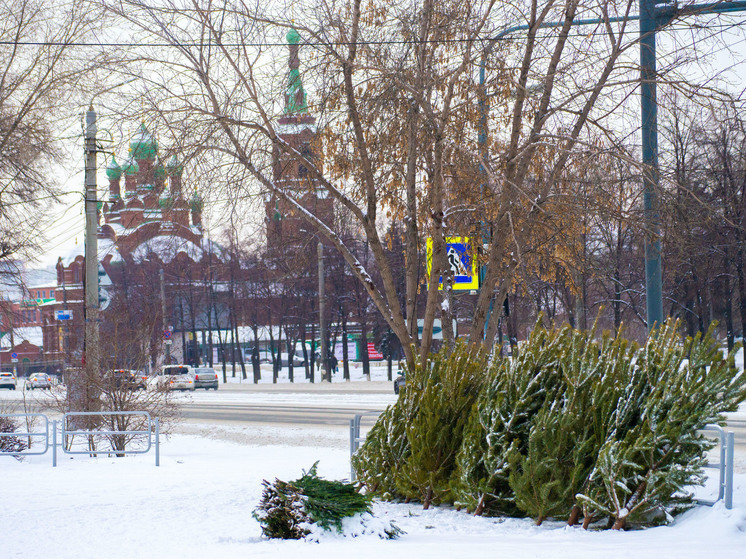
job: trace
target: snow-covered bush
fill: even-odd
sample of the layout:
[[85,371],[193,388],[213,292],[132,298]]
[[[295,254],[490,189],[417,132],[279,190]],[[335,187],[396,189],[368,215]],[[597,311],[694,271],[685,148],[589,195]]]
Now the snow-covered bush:
[[[27,444],[20,437],[14,436],[2,436],[0,439],[0,452],[11,453],[22,452],[27,448]],[[17,424],[12,419],[12,418],[0,416],[0,433],[15,433],[18,428]]]

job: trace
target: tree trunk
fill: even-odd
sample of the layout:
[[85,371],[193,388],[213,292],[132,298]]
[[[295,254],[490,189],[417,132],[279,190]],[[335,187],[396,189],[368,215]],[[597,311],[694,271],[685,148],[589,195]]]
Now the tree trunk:
[[581,511],[580,507],[576,504],[572,507],[570,515],[568,519],[568,526],[575,526],[579,519]]
[[349,353],[348,348],[347,318],[346,312],[342,312],[342,318],[341,316],[342,323],[343,365],[343,380],[350,381]]
[[363,373],[367,380],[371,381],[370,372],[370,363],[368,351],[367,340],[368,327],[367,320],[367,313],[361,311],[360,315],[361,333],[361,340],[360,344],[363,369]]
[[[741,318],[741,336],[746,338],[746,278],[744,274],[744,253],[743,242],[739,237],[739,242],[737,246],[736,257],[736,273],[739,291],[740,310]],[[742,366],[746,369],[746,349],[743,350],[743,361]]]

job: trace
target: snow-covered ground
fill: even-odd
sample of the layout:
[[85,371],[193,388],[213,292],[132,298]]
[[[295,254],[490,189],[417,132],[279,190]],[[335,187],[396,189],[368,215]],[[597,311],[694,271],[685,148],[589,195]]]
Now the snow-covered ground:
[[[679,517],[672,526],[629,532],[593,532],[548,522],[538,528],[531,520],[482,518],[443,507],[425,511],[417,504],[374,503],[374,515],[392,521],[406,532],[399,540],[385,541],[371,535],[348,539],[332,533],[317,542],[264,540],[259,524],[251,515],[260,498],[263,479],[294,480],[319,460],[319,474],[329,479],[349,478],[348,431],[343,427],[292,427],[203,425],[188,422],[161,443],[161,467],[156,467],[154,453],[120,458],[59,455],[57,468],[53,468],[51,454],[25,457],[22,461],[0,456],[0,559],[17,558],[180,558],[234,558],[291,557],[341,559],[507,557],[511,559],[548,558],[616,558],[653,559],[714,557],[728,559],[746,557],[746,473],[736,474],[732,511],[719,503],[712,507],[701,506]],[[241,391],[198,392],[183,398],[244,402],[272,402],[384,407],[396,398],[388,389],[385,367],[377,367],[371,384],[352,373],[361,390],[356,394]],[[22,394],[3,391],[0,400],[18,400]],[[746,405],[734,416],[746,419]],[[710,486],[699,493],[704,497],[713,492]],[[342,384],[340,372],[333,382]],[[363,382],[376,390],[365,391]],[[240,382],[229,375],[230,384]]]
[[58,467],[53,468],[50,454],[17,460],[0,457],[0,478],[3,482],[0,516],[0,557],[4,558],[202,558],[293,557],[335,559],[417,557],[443,558],[508,557],[512,559],[545,558],[697,558],[708,557],[737,558],[746,556],[746,474],[736,475],[734,509],[726,510],[721,502],[713,507],[700,506],[678,518],[672,526],[625,533],[589,532],[549,522],[538,528],[529,520],[479,518],[443,507],[425,511],[417,504],[375,503],[375,516],[392,521],[407,533],[398,540],[384,541],[372,536],[345,538],[330,533],[319,542],[265,540],[251,514],[260,499],[262,479],[295,480],[318,459],[320,475],[329,479],[342,479],[350,476],[346,429],[289,428],[187,424],[161,444],[161,466],[156,468],[154,453],[125,457],[59,456]]

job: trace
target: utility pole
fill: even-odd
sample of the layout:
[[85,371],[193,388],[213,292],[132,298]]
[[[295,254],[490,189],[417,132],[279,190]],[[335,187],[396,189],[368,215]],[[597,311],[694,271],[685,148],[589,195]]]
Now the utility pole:
[[644,235],[647,321],[648,331],[663,324],[661,247],[660,234],[660,218],[658,198],[659,169],[658,164],[656,75],[656,30],[659,24],[656,18],[655,0],[640,0],[640,20],[641,114],[643,199],[646,228]]
[[[162,268],[159,270],[160,288],[161,307],[162,313],[162,319],[163,335],[165,336],[168,329],[166,311],[165,286],[164,270]],[[165,349],[165,364],[170,364],[171,360],[170,351],[171,343],[170,339],[164,339]]]
[[85,207],[86,221],[85,244],[85,383],[79,395],[85,398],[83,411],[96,411],[90,408],[94,398],[94,394],[90,392],[95,385],[99,374],[99,315],[97,230],[98,226],[97,207],[97,188],[96,177],[97,167],[96,160],[97,156],[96,135],[97,131],[96,122],[96,114],[91,103],[85,117]]
[[325,317],[325,285],[323,261],[323,243],[319,241],[317,247],[318,260],[319,298],[319,320],[321,361],[322,373],[321,377],[322,381],[331,382],[331,376],[329,368],[329,364],[327,342],[327,335]]

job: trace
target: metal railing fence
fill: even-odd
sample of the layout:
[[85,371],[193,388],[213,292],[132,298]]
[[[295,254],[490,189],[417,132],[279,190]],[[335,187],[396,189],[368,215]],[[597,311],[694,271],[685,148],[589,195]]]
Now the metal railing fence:
[[[147,411],[123,411],[121,412],[66,412],[60,421],[56,420],[50,421],[46,415],[37,413],[23,414],[0,414],[0,417],[23,418],[27,425],[32,418],[42,417],[44,422],[43,429],[37,431],[0,433],[0,438],[19,437],[37,437],[42,439],[43,449],[38,451],[30,450],[33,446],[14,452],[0,451],[0,455],[14,456],[43,455],[52,447],[53,467],[57,466],[58,447],[66,454],[88,455],[97,456],[101,454],[115,454],[121,456],[148,453],[153,447],[155,451],[155,465],[160,466],[160,426],[158,417],[152,418]],[[134,417],[142,428],[116,428],[117,423],[127,425],[129,417]],[[126,445],[139,437],[144,441],[144,447],[127,449]],[[74,446],[76,436],[89,448],[78,448]],[[97,448],[98,443],[109,441],[109,447]],[[117,448],[118,443],[125,443],[122,448]],[[108,425],[104,420],[109,419]],[[58,442],[58,431],[60,435]]]

